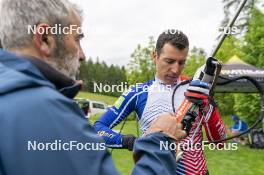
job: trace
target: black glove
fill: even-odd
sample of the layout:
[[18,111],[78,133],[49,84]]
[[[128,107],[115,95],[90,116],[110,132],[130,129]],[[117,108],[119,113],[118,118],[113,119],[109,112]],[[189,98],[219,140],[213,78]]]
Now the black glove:
[[127,150],[132,151],[133,150],[133,146],[136,139],[137,138],[133,135],[124,135],[122,141],[122,148],[129,149]]

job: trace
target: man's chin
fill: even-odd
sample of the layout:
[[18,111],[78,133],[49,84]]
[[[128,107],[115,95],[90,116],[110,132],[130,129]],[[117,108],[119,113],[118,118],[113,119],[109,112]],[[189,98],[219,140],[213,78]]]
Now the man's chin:
[[166,84],[171,85],[175,84],[177,82],[178,78],[179,77],[166,77]]

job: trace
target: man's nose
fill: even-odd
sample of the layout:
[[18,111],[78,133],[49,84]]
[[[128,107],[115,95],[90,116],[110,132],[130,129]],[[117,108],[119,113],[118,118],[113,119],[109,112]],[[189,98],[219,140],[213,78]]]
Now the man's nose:
[[82,48],[80,46],[79,48],[79,59],[80,61],[84,61],[86,57],[84,53]]
[[177,62],[173,64],[171,68],[172,73],[176,74],[179,73],[179,63]]

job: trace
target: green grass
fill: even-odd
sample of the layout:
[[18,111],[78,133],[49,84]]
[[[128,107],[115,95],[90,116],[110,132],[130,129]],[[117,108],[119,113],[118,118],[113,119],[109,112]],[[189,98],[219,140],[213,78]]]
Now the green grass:
[[[263,169],[264,161],[264,150],[251,149],[247,146],[238,146],[238,150],[220,151],[212,151],[208,149],[205,150],[206,159],[208,168],[210,172],[210,174],[215,175],[260,175],[264,174],[264,167]],[[121,173],[123,175],[128,175],[132,169],[134,165],[131,152],[124,150],[117,150],[117,149],[112,152],[113,159],[117,168]],[[127,121],[123,133],[129,134],[133,133],[136,135],[136,121]],[[119,129],[120,125],[115,128],[115,129]]]
[[[209,170],[211,175],[264,175],[264,167],[263,169],[264,161],[264,150],[259,150],[251,149],[247,146],[239,146],[237,150],[233,151],[213,151],[206,149],[205,152],[207,164]],[[113,159],[117,168],[122,175],[129,175],[134,165],[132,157],[132,153],[126,150],[119,149],[115,149],[112,153]],[[113,104],[116,99],[115,97],[111,97],[90,93],[85,93],[83,92],[79,94],[79,97],[88,98],[92,100],[104,101],[108,104]],[[136,122],[134,121],[127,121],[123,130],[122,133],[127,134],[132,134],[137,135]],[[230,116],[224,116],[223,119],[225,124],[229,126],[231,125]],[[100,116],[98,115],[91,118],[92,123]],[[114,128],[116,130],[120,130],[122,123]]]
[[[132,156],[132,152],[127,150],[119,149],[114,149],[112,153],[112,156],[116,166],[119,171],[122,175],[125,175],[132,174],[130,173],[134,165],[133,159]],[[126,121],[125,125],[122,131],[123,134],[134,134],[136,137],[137,135],[137,128],[136,124],[138,124],[134,121]],[[114,128],[116,130],[120,130],[121,126],[122,126],[123,122]]]
[[264,167],[263,169],[264,161],[264,150],[259,150],[251,149],[247,146],[239,146],[237,150],[235,151],[213,151],[207,150],[205,151],[206,155],[206,159],[209,170],[211,174],[216,175],[224,175],[222,174],[231,175],[263,175],[264,173]]
[[100,101],[105,103],[109,105],[115,104],[114,103],[117,99],[117,97],[113,97],[99,94],[86,92],[81,92],[76,96],[79,98],[86,98],[91,100]]

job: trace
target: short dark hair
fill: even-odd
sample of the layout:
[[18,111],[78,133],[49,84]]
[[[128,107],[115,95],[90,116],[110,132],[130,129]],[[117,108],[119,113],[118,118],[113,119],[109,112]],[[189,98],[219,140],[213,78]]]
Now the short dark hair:
[[1,39],[0,41],[0,50],[2,48]]
[[166,43],[170,43],[172,45],[176,48],[180,50],[184,49],[189,47],[189,43],[188,38],[182,31],[174,29],[168,29],[159,35],[156,45],[156,48],[155,50],[159,56],[163,47]]

